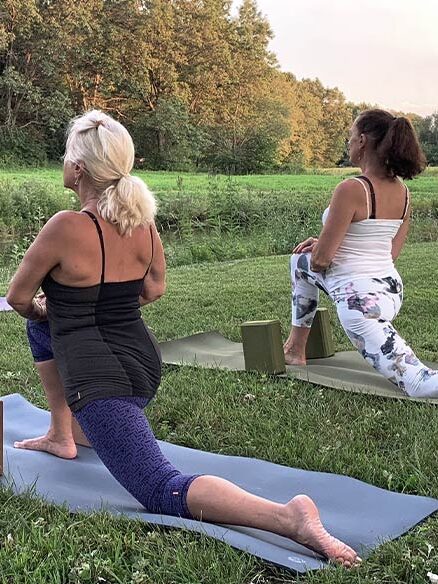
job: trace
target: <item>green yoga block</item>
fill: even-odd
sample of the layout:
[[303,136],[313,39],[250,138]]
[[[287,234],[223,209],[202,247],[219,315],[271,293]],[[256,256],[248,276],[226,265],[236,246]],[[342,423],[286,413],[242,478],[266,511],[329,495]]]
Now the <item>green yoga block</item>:
[[334,345],[330,323],[328,310],[325,308],[318,308],[312,325],[306,348],[306,358],[309,359],[323,358],[333,356],[335,353]]
[[249,371],[254,370],[264,373],[271,374],[285,373],[285,362],[282,343],[280,320],[268,320],[266,321],[249,321],[242,324],[241,328],[245,365],[245,369]]

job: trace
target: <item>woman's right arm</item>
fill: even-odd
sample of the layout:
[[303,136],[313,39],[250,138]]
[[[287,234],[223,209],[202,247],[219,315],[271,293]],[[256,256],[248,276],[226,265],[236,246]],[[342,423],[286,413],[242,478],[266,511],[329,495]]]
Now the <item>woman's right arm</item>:
[[40,297],[35,296],[44,278],[53,268],[61,263],[63,250],[65,250],[68,244],[66,233],[70,228],[76,214],[70,211],[62,211],[53,216],[43,227],[25,254],[10,284],[6,298],[8,303],[23,317],[34,320],[46,320],[47,314],[45,304]]
[[409,208],[405,218],[397,233],[392,241],[392,257],[393,261],[397,260],[401,252],[403,247],[406,240],[409,229],[410,219],[410,208]]
[[161,240],[155,225],[156,224],[152,224],[151,229],[151,233],[153,240],[153,255],[151,264],[148,272],[144,279],[143,288],[139,298],[139,302],[141,306],[151,303],[160,298],[165,293],[166,287],[166,265],[164,252]]

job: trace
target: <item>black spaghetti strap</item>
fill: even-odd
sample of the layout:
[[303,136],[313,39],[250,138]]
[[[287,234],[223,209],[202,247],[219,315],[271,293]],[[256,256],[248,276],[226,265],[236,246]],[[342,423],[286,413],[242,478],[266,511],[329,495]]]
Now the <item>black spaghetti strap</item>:
[[102,266],[100,282],[102,284],[104,283],[105,271],[105,249],[103,235],[102,230],[98,221],[95,215],[91,212],[87,210],[83,210],[82,212],[87,214],[92,220],[96,227],[100,241],[102,257]]
[[409,202],[409,195],[408,188],[405,184],[405,203],[403,213],[401,219],[403,219],[405,218]]
[[370,213],[369,219],[376,219],[376,200],[374,188],[372,183],[369,178],[363,175],[356,177],[363,180],[368,184],[370,189],[371,205],[371,215]]
[[151,245],[151,259],[147,269],[145,273],[144,278],[147,276],[151,267],[154,255],[154,239],[152,227],[152,224],[150,224]]

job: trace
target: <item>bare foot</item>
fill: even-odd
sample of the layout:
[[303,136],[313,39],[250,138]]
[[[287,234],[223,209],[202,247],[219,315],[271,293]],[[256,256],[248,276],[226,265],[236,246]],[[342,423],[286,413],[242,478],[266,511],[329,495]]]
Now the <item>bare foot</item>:
[[77,449],[73,439],[57,440],[53,439],[48,432],[47,435],[35,438],[15,442],[13,447],[20,449],[24,449],[47,452],[64,459],[74,459],[77,455]]
[[288,365],[302,366],[306,366],[306,361],[305,357],[303,357],[285,349],[284,352],[285,363]]
[[361,560],[354,550],[339,540],[332,536],[326,531],[321,522],[318,510],[312,499],[305,495],[298,495],[291,500],[286,506],[289,517],[289,526],[292,522],[292,528],[290,531],[290,538],[324,556],[331,561],[338,563],[346,567],[352,567],[361,563]]

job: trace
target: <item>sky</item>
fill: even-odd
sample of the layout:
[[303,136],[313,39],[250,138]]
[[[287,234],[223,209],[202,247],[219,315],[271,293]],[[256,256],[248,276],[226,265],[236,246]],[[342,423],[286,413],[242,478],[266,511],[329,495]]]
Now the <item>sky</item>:
[[[275,37],[269,47],[277,56],[281,70],[291,72],[298,78],[319,78],[326,87],[338,87],[350,101],[365,102],[400,111],[428,115],[438,110],[438,0],[258,0],[259,10],[268,18]],[[234,11],[239,4],[240,0],[233,0]]]

